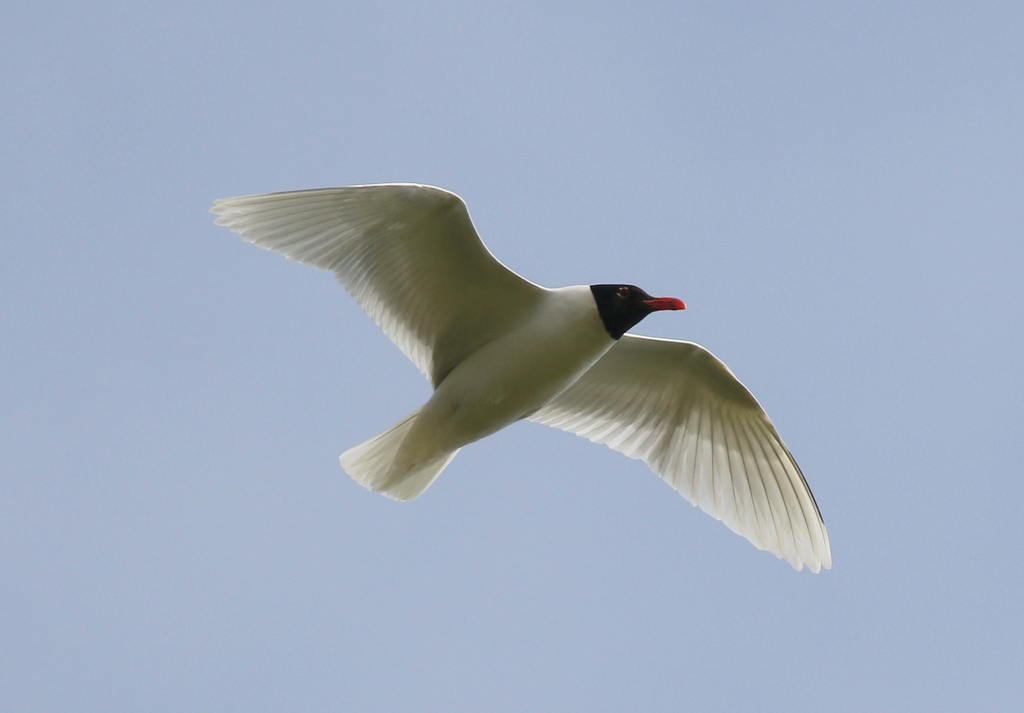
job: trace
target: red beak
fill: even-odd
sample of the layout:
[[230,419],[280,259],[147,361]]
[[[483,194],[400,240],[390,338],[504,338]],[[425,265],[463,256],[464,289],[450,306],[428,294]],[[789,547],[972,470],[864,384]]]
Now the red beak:
[[686,307],[683,301],[676,298],[665,297],[661,298],[656,298],[648,300],[644,300],[643,304],[649,307],[652,311],[665,310],[684,310]]

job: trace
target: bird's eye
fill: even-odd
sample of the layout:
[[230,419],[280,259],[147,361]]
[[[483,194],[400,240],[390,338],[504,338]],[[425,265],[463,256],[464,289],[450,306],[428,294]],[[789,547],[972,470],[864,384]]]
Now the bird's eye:
[[632,293],[630,288],[623,286],[624,287],[619,287],[617,291],[617,295],[619,298],[626,299],[630,298]]

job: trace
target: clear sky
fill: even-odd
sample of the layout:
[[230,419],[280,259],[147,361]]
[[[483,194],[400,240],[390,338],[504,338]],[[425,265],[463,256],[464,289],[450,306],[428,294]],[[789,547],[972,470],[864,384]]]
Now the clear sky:
[[[0,26],[0,709],[7,711],[725,711],[1010,711],[1024,699],[1024,480],[1024,5],[1018,2],[695,3],[483,2],[13,2]],[[766,407],[809,480],[832,536],[834,569],[800,574],[689,505],[642,464],[563,432],[521,423],[464,450],[423,498],[400,504],[364,490],[339,469],[337,454],[388,428],[429,396],[427,383],[328,274],[289,262],[213,225],[212,199],[249,193],[386,181],[430,182],[462,194],[487,245],[510,268],[545,286],[621,281],[686,300],[688,311],[652,315],[637,332],[701,342],[729,364]]]

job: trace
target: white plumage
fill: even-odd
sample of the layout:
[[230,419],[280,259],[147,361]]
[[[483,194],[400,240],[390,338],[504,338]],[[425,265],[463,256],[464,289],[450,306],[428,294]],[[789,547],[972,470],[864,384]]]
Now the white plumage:
[[655,299],[630,285],[603,291],[583,286],[547,289],[525,280],[498,262],[480,241],[462,199],[447,191],[414,183],[311,190],[216,200],[217,223],[240,233],[246,240],[305,264],[332,271],[362,307],[432,382],[435,391],[426,404],[387,432],[342,454],[341,465],[362,485],[397,499],[413,499],[426,489],[463,446],[524,418],[567,430],[641,460],[692,502],[759,547],[786,559],[795,569],[831,567],[828,534],[805,479],[762,407],[723,363],[697,344],[628,335],[614,340],[607,313],[610,303],[627,295],[647,310],[682,308],[677,300]]

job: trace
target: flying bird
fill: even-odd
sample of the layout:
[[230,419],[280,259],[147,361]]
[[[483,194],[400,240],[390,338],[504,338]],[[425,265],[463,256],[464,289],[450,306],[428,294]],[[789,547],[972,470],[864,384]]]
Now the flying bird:
[[341,466],[361,485],[395,499],[408,501],[422,494],[463,447],[524,418],[566,430],[640,460],[692,502],[761,549],[786,559],[795,569],[831,567],[830,542],[816,502],[798,466],[762,407],[726,366],[704,348],[694,343],[626,334],[652,311],[685,309],[678,298],[654,297],[630,283],[546,288],[526,280],[500,263],[479,239],[463,199],[447,190],[418,184],[384,184],[308,190],[220,199],[215,202],[216,223],[239,233],[245,240],[301,263],[329,270],[434,386],[433,394],[422,407],[387,431],[340,455]]

